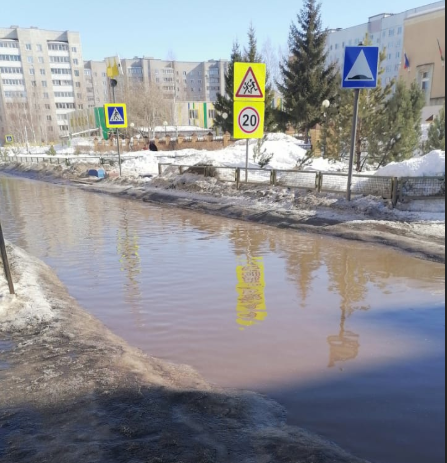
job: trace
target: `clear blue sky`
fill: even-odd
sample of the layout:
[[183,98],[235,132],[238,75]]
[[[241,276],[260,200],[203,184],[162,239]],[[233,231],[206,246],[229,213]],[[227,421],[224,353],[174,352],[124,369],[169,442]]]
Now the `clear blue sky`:
[[[199,61],[229,57],[233,41],[238,39],[245,44],[246,31],[252,21],[257,31],[261,46],[269,37],[275,48],[286,45],[291,22],[302,7],[302,0],[226,0],[222,1],[186,0],[73,0],[67,3],[60,0],[16,0],[7,2],[7,8],[1,8],[0,27],[15,25],[22,27],[36,26],[43,29],[67,30],[80,31],[85,59],[101,59],[118,53],[121,57],[148,56],[165,59],[171,51],[176,59],[184,61]],[[332,28],[347,27],[367,21],[368,17],[384,12],[398,12],[433,2],[429,0],[361,0],[356,8],[354,0],[323,0],[323,18],[325,26]]]

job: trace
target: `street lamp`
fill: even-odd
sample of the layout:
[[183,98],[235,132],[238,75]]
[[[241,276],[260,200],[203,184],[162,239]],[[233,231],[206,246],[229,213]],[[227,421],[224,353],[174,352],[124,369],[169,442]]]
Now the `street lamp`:
[[167,135],[167,129],[168,123],[169,122],[165,121],[164,120],[163,125],[165,128],[165,138]]
[[226,112],[225,111],[222,115],[222,118],[224,119],[225,123],[229,117],[228,113]]
[[324,134],[324,138],[323,147],[324,149],[323,153],[323,157],[325,157],[327,152],[327,112],[331,105],[331,101],[327,99],[323,101],[322,106],[324,113],[324,129],[325,129]]

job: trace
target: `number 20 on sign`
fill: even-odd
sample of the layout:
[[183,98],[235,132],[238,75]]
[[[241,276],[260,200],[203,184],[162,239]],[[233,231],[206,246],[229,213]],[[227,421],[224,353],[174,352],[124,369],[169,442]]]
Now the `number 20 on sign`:
[[234,102],[234,137],[237,139],[259,139],[263,138],[264,134],[265,110],[265,103],[261,102]]

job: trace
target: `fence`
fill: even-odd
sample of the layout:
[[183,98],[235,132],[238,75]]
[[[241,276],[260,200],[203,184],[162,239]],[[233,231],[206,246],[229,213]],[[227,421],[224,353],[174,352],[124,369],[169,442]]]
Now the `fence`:
[[[218,177],[221,181],[236,182],[238,190],[242,184],[279,186],[306,190],[318,193],[346,193],[348,186],[348,175],[343,173],[283,170],[268,170],[253,168],[248,169],[247,181],[245,181],[245,169],[232,167],[194,166],[167,164],[159,164],[159,173],[161,177],[171,167],[173,173],[193,173],[210,177]],[[354,195],[375,196],[390,200],[394,206],[399,202],[404,202],[410,200],[423,200],[445,198],[446,189],[445,184],[445,177],[424,177],[404,178],[363,175],[353,175],[352,191]]]
[[[84,162],[87,164],[100,164],[102,165],[109,164],[113,165],[118,163],[118,156],[80,156],[76,155],[70,156],[52,156],[35,154],[33,155],[9,156],[6,159],[11,162],[20,163],[29,163],[33,164],[44,163],[54,164],[70,166],[73,161],[77,162],[79,161]],[[134,159],[138,159],[144,156],[134,156],[124,155],[122,158],[122,164],[127,160]]]

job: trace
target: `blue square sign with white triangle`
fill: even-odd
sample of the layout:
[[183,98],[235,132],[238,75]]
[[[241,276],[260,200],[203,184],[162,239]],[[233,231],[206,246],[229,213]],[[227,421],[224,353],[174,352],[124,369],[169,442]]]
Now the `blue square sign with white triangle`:
[[379,55],[380,51],[378,47],[346,47],[345,52],[345,58],[342,82],[342,88],[359,89],[376,88],[378,85],[379,63]]

